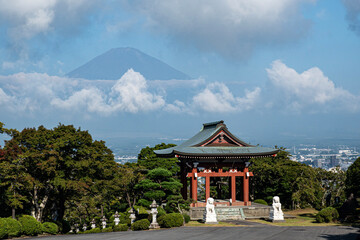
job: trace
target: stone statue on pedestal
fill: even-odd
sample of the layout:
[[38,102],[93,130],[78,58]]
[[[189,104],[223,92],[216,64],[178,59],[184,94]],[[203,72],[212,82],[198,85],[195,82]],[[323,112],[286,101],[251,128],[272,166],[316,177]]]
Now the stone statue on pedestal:
[[274,196],[273,199],[272,209],[270,210],[270,214],[269,219],[273,222],[280,222],[284,221],[284,216],[282,211],[281,208],[280,198],[278,196]]
[[213,198],[209,198],[207,199],[206,208],[204,212],[204,216],[203,219],[206,225],[207,224],[217,224],[217,218],[215,210],[214,200]]

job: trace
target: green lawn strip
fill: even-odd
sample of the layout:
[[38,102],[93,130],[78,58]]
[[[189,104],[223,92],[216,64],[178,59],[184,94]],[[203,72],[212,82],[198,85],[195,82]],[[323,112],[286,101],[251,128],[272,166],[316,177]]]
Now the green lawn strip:
[[332,223],[334,222],[328,223],[318,223],[316,222],[314,217],[310,217],[306,216],[305,217],[301,216],[297,216],[296,218],[292,219],[285,219],[285,222],[273,222],[275,223],[265,220],[250,220],[259,223],[272,225],[277,226],[338,226],[342,224],[337,223]]

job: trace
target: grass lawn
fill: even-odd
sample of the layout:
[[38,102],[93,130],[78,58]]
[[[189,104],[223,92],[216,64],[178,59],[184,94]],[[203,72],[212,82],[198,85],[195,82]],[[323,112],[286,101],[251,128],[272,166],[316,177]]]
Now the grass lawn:
[[260,223],[273,225],[280,226],[331,226],[342,225],[339,223],[332,223],[334,222],[326,223],[317,223],[315,217],[318,211],[314,209],[301,209],[289,211],[285,211],[284,214],[296,216],[296,218],[290,219],[285,219],[285,222],[281,222],[275,223],[264,220],[250,220]]
[[[299,210],[287,211],[283,212],[288,215],[292,215],[296,217],[296,218],[289,219],[285,219],[285,222],[281,222],[275,223],[269,221],[263,220],[247,220],[249,221],[277,226],[334,226],[343,225],[339,223],[317,223],[315,217],[318,211],[314,209],[297,209]],[[230,227],[249,226],[247,225],[237,225],[225,222],[219,222],[219,224],[206,224],[196,221],[190,221],[189,223],[185,224],[185,226],[208,227]]]

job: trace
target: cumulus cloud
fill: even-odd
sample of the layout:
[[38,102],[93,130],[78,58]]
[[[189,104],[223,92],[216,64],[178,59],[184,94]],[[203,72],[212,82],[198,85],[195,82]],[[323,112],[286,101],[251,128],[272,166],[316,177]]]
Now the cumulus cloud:
[[252,109],[256,104],[259,99],[261,89],[257,87],[252,91],[246,90],[245,97],[235,97],[229,89],[224,83],[215,82],[210,84],[202,91],[193,97],[193,105],[198,108],[204,111],[211,112],[233,112],[247,110]]
[[210,52],[217,52],[224,56],[233,58],[242,59],[247,58],[258,45],[280,44],[293,41],[305,35],[311,23],[303,17],[299,9],[302,4],[308,2],[312,2],[312,0],[276,0],[272,1],[254,0],[250,1],[246,0],[226,0],[222,1],[214,0],[202,0],[198,1],[184,0],[170,0],[166,1],[160,0],[151,1],[141,0],[129,1],[128,5],[140,13],[146,15],[148,25],[156,31],[161,31],[174,37],[177,41],[181,41],[186,44],[191,44],[202,50]]
[[342,0],[347,12],[346,18],[349,24],[349,28],[355,32],[360,35],[360,2],[357,0]]
[[319,68],[314,67],[301,73],[296,72],[295,70],[287,66],[279,60],[275,60],[272,64],[271,68],[267,69],[267,73],[271,83],[280,93],[276,94],[289,106],[296,110],[300,110],[305,107],[317,107],[321,106],[325,110],[329,110],[328,103],[333,108],[335,106],[352,110],[358,110],[360,101],[359,96],[355,96],[348,91],[335,86],[334,82],[324,75],[324,73]]
[[148,88],[146,79],[140,74],[131,69],[116,81],[102,81],[102,82],[79,79],[73,79],[64,77],[50,76],[46,74],[34,73],[28,74],[24,73],[20,73],[8,76],[0,76],[0,109],[3,111],[10,111],[14,113],[33,113],[50,111],[54,109],[59,109],[72,112],[106,114],[110,114],[120,112],[130,112],[132,113],[155,110],[161,108],[165,105],[165,100],[160,96],[150,92]]
[[135,113],[141,111],[149,111],[161,108],[165,103],[164,99],[161,96],[148,92],[146,79],[139,73],[135,72],[131,69],[130,69],[114,84],[108,97],[102,92],[95,88],[87,89],[83,89],[74,93],[74,94],[67,99],[63,100],[59,98],[54,99],[51,104],[60,108],[71,109],[75,107],[85,107],[90,112],[95,112],[109,114],[115,112],[128,112]]

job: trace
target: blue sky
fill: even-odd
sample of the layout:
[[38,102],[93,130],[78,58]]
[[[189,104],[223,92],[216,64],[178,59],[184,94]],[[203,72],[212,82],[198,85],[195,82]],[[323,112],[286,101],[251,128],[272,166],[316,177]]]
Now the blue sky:
[[[44,125],[51,128],[59,123],[70,124],[89,130],[96,138],[127,137],[189,138],[199,130],[203,122],[225,120],[229,128],[241,138],[255,143],[275,145],[279,139],[313,139],[342,138],[360,139],[360,2],[356,0],[264,0],[187,1],[174,0],[162,1],[70,0],[0,0],[0,120],[10,127],[19,129]],[[192,83],[170,81],[166,83],[146,80],[138,73],[130,71],[117,81],[91,81],[67,78],[65,74],[85,63],[96,56],[116,47],[133,47],[161,60],[192,77]]]

